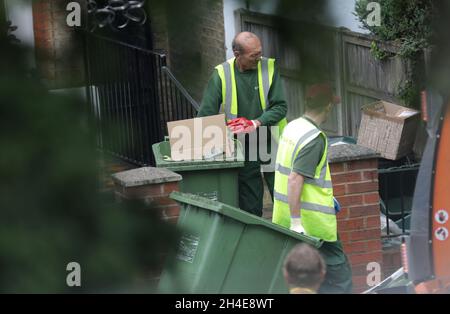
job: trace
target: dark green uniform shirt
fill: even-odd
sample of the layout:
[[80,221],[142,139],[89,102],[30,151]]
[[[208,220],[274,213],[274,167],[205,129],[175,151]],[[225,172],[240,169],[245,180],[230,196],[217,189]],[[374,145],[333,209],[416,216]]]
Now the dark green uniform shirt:
[[[277,124],[280,120],[286,116],[287,110],[287,105],[285,99],[280,75],[275,62],[275,67],[273,79],[268,96],[268,102],[265,113],[262,109],[259,95],[258,74],[257,69],[240,72],[235,61],[234,65],[237,94],[238,112],[238,117],[244,117],[251,120],[259,120],[262,125],[272,126]],[[198,113],[198,117],[213,115],[218,114],[222,100],[222,84],[219,76],[217,70],[214,70],[211,76],[204,94],[201,106]]]

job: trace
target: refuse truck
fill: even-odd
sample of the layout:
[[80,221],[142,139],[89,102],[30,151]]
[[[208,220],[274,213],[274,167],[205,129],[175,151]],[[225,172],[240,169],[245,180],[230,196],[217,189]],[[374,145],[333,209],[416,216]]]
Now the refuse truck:
[[424,115],[427,119],[427,127],[428,139],[422,159],[417,178],[414,194],[411,213],[410,232],[409,236],[405,237],[402,246],[402,259],[403,267],[377,286],[370,289],[365,293],[450,293],[450,240],[449,236],[450,226],[450,192],[450,103],[432,90],[427,90],[427,97],[423,98]]

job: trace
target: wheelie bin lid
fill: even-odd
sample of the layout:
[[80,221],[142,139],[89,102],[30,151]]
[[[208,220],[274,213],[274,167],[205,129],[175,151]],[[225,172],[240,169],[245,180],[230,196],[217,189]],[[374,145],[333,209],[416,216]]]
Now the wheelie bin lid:
[[236,140],[235,151],[235,156],[228,158],[225,157],[217,159],[198,160],[176,161],[170,160],[171,154],[169,141],[161,141],[163,142],[156,143],[152,145],[152,149],[155,159],[156,167],[163,167],[173,171],[209,170],[216,169],[235,168],[244,167],[244,156],[242,146],[240,142]]
[[323,240],[318,238],[294,232],[282,226],[273,223],[263,218],[253,215],[235,207],[226,204],[193,194],[174,191],[168,196],[172,199],[182,203],[191,205],[220,214],[249,225],[259,225],[284,234],[309,244],[317,248],[321,247]]

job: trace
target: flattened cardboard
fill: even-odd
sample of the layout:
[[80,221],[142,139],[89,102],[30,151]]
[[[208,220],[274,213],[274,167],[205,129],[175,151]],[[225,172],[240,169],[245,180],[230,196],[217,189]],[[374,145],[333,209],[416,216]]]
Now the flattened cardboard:
[[224,153],[227,158],[234,156],[234,145],[227,127],[225,123],[225,114],[218,115],[168,122],[167,124],[169,136],[169,140],[171,149],[171,157],[173,161],[212,159],[216,160],[222,158]]

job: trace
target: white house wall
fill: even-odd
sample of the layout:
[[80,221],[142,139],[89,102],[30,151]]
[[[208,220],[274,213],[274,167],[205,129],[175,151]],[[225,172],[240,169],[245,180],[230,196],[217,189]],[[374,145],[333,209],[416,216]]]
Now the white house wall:
[[233,56],[231,45],[232,40],[236,33],[234,11],[245,7],[245,0],[223,0],[224,19],[225,39],[225,43],[226,57],[227,59]]
[[[18,26],[17,30],[12,33],[20,40],[22,44],[26,45],[34,49],[34,34],[33,25],[32,4],[32,0],[5,0],[5,7],[6,15],[7,19],[11,21],[13,26]],[[28,58],[30,63],[31,68],[35,66],[34,53],[31,53]]]

